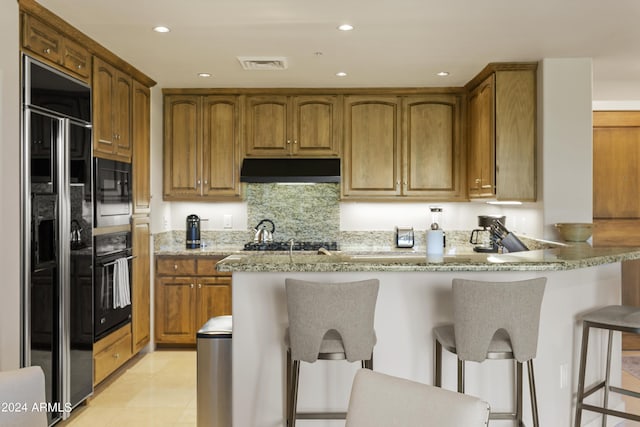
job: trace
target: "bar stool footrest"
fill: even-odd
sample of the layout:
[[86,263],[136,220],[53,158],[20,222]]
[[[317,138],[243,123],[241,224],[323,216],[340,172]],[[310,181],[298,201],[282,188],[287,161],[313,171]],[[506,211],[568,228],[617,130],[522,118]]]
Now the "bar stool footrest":
[[313,419],[328,420],[333,420],[346,419],[346,412],[303,412],[296,414],[296,419],[301,420],[309,420]]
[[589,411],[603,414],[630,420],[636,421],[640,421],[640,415],[637,415],[600,407],[582,403],[582,410],[587,410]]

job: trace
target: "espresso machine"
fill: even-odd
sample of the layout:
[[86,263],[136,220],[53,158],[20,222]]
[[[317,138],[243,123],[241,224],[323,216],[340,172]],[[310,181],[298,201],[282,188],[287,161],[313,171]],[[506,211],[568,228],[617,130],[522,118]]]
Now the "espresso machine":
[[475,252],[492,253],[497,253],[499,249],[496,236],[492,232],[491,228],[495,221],[500,221],[500,223],[504,225],[507,217],[499,215],[478,215],[478,226],[483,228],[479,228],[472,230],[469,242],[475,245],[473,249]]

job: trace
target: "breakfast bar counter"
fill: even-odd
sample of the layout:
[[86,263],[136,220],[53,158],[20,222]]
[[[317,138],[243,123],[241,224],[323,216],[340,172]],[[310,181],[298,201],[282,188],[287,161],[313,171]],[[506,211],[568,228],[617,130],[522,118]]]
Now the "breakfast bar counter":
[[[377,341],[374,351],[374,370],[430,384],[433,377],[433,327],[452,321],[451,283],[453,278],[493,281],[508,281],[547,277],[547,284],[542,305],[537,356],[534,362],[537,382],[540,426],[570,426],[574,415],[581,331],[580,315],[605,305],[620,304],[621,261],[640,258],[640,248],[593,248],[586,244],[509,254],[485,254],[465,253],[449,254],[440,259],[428,259],[419,252],[338,252],[333,254],[235,253],[218,263],[217,270],[233,272],[233,426],[238,427],[285,427],[285,330],[288,324],[284,284],[286,278],[333,282],[378,278],[380,282],[375,318]],[[360,364],[337,363],[319,361],[313,364],[302,363],[298,404],[299,411],[346,410],[353,374]],[[489,363],[467,363],[467,392],[487,399],[495,411],[509,410],[512,406],[511,398],[512,382],[503,364],[510,361],[493,361]],[[605,372],[596,364],[606,344],[606,337],[594,333],[590,342],[591,365],[588,370],[587,383],[603,378]],[[455,356],[445,352],[443,363],[443,386],[455,391],[456,377]],[[620,340],[615,339],[612,384],[620,384]],[[314,426],[344,426],[344,421],[312,421]],[[624,403],[612,395],[609,406],[622,409]],[[525,420],[530,426],[531,416],[525,391]],[[584,426],[594,421],[597,415],[585,413]],[[310,422],[300,421],[302,427]]]

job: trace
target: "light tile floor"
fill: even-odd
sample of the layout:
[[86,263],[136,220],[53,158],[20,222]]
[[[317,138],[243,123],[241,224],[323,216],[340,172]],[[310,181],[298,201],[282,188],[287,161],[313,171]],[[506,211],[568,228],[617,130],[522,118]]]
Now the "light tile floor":
[[59,425],[66,427],[147,426],[160,427],[194,427],[196,423],[196,352],[192,350],[160,350],[139,356],[132,360],[122,372],[100,384],[86,405],[76,408],[69,419]]
[[[93,396],[87,404],[74,410],[71,418],[58,425],[66,427],[108,427],[113,426],[192,427],[196,426],[196,352],[192,350],[157,350],[137,357],[126,365],[126,369],[98,386]],[[640,391],[640,380],[623,370],[622,379],[623,387]],[[640,414],[640,401],[629,397],[624,397],[628,411]],[[639,422],[623,421],[615,427],[640,427]]]

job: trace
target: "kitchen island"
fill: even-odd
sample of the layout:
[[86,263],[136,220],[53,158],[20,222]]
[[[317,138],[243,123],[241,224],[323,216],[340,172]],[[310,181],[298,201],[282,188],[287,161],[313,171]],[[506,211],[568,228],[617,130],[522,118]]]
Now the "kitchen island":
[[[543,277],[548,279],[542,306],[538,351],[535,364],[540,424],[548,426],[568,426],[573,418],[581,334],[580,315],[601,306],[620,303],[620,262],[640,258],[640,248],[593,248],[587,244],[508,254],[484,254],[466,253],[450,254],[438,260],[428,259],[419,252],[309,254],[281,253],[233,254],[218,263],[217,270],[233,272],[233,426],[284,427],[285,397],[285,360],[284,331],[288,324],[284,286],[285,278],[333,282],[379,278],[380,288],[376,309],[375,326],[378,339],[374,352],[374,370],[431,384],[433,375],[433,348],[432,327],[452,321],[451,282],[453,278],[506,281]],[[314,364],[302,364],[298,410],[346,410],[353,375],[359,364],[320,361]],[[481,364],[467,363],[467,392],[487,398],[495,412],[512,408],[509,361],[493,361]],[[590,343],[590,362],[587,383],[605,374],[596,364],[599,355],[603,355],[607,339],[594,335]],[[443,386],[455,390],[456,377],[455,356],[445,352],[443,364]],[[620,384],[620,340],[618,336],[615,341],[612,384]],[[313,426],[342,426],[344,421],[313,421]],[[615,395],[609,406],[621,408],[624,403]],[[525,395],[525,420],[531,421],[528,399]],[[596,418],[595,414],[584,412],[585,425]]]

